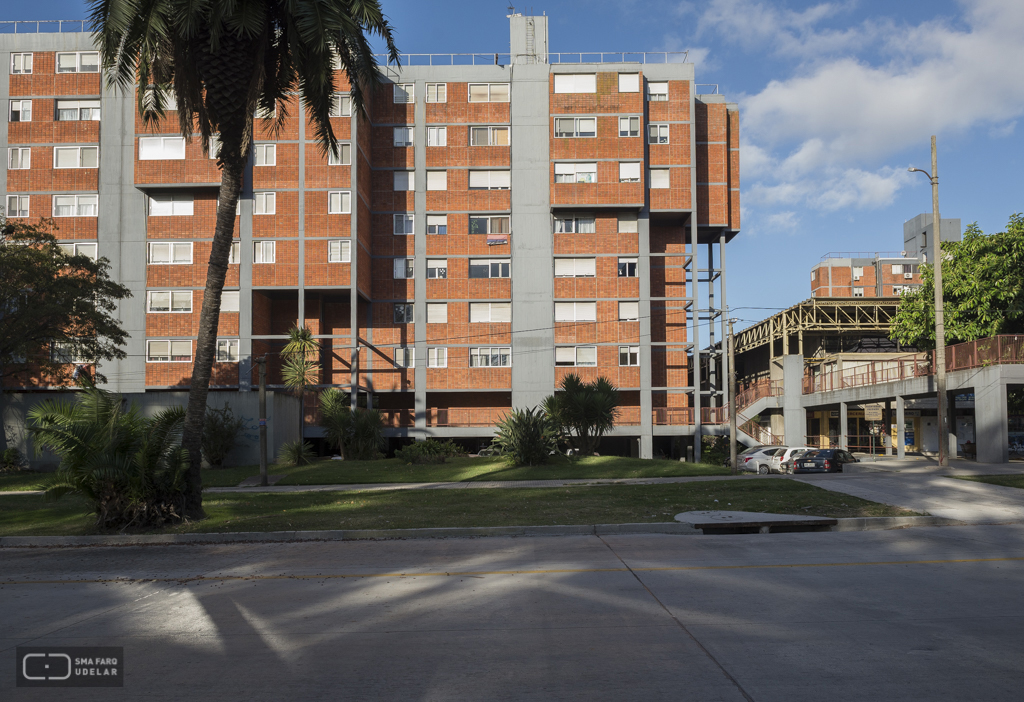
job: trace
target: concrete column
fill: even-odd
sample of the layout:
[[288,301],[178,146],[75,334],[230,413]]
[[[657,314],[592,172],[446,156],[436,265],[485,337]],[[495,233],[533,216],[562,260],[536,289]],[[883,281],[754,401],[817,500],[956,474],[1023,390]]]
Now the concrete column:
[[1007,463],[1009,458],[1007,403],[1007,386],[999,377],[999,367],[991,367],[979,370],[974,383],[975,396],[975,429],[977,449],[977,462],[982,463]]
[[[649,341],[651,337],[651,286],[650,267],[651,263],[650,248],[650,226],[649,211],[646,207],[638,214],[638,254],[639,312],[640,339]],[[650,343],[640,343],[640,424],[639,457],[643,459],[653,459],[653,415],[652,380],[652,355]]]
[[956,402],[955,398],[959,391],[947,391],[947,402],[948,450],[948,457],[955,458],[958,454],[958,438],[956,432]]
[[897,459],[905,459],[905,402],[903,396],[896,396],[896,413],[897,435],[896,439],[897,447]]
[[848,449],[848,439],[847,435],[848,417],[848,410],[847,403],[841,401],[840,406],[840,443],[839,448],[846,450]]
[[414,206],[414,254],[415,258],[414,299],[415,318],[413,343],[414,349],[414,424],[419,433],[426,430],[427,410],[426,394],[427,374],[426,370],[427,358],[426,327],[427,316],[426,273],[426,132],[425,100],[426,92],[425,80],[417,80],[415,84],[415,94],[417,98],[414,109],[414,151],[415,181]]
[[885,402],[884,415],[884,420],[883,424],[884,428],[884,434],[882,438],[885,449],[885,456],[892,456],[891,426],[892,422],[892,416],[891,401],[887,399]]
[[804,359],[799,355],[786,355],[783,360],[783,381],[784,395],[783,399],[784,427],[784,441],[789,446],[800,446],[806,444],[806,411],[802,405],[802,383]]

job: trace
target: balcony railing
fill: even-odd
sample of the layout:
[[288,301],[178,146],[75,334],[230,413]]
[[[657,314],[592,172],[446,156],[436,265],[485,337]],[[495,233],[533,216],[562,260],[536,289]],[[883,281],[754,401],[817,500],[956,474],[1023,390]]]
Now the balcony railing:
[[79,33],[87,31],[86,20],[50,20],[46,21],[0,21],[0,34],[25,34],[48,33]]

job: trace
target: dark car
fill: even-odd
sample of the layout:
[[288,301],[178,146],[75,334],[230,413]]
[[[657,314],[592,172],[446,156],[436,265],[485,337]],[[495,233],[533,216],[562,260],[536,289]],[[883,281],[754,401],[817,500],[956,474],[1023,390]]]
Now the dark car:
[[798,459],[795,463],[794,473],[843,472],[844,464],[860,462],[854,456],[847,451],[839,449],[823,449],[809,452]]

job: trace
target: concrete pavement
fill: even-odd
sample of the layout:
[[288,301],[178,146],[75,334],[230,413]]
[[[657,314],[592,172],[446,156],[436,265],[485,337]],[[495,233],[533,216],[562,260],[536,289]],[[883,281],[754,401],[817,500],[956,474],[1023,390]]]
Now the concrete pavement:
[[1024,679],[1024,600],[1024,526],[970,526],[875,532],[693,537],[660,535],[588,536],[325,543],[56,549],[0,550],[0,623],[0,698],[56,699],[56,691],[12,689],[15,645],[105,645],[125,647],[125,690],[62,690],[60,699],[377,700],[856,700],[1019,699]]

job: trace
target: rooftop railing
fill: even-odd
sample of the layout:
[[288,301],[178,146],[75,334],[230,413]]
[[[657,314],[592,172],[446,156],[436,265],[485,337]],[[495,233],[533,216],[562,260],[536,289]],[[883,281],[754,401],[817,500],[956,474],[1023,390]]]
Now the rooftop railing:
[[[831,252],[824,254],[821,258],[822,261],[839,258],[907,258],[910,252],[900,251],[862,252]],[[909,256],[911,258],[917,258],[914,256]]]
[[85,20],[46,20],[42,21],[0,21],[0,34],[25,34],[48,33],[79,33],[88,31]]

